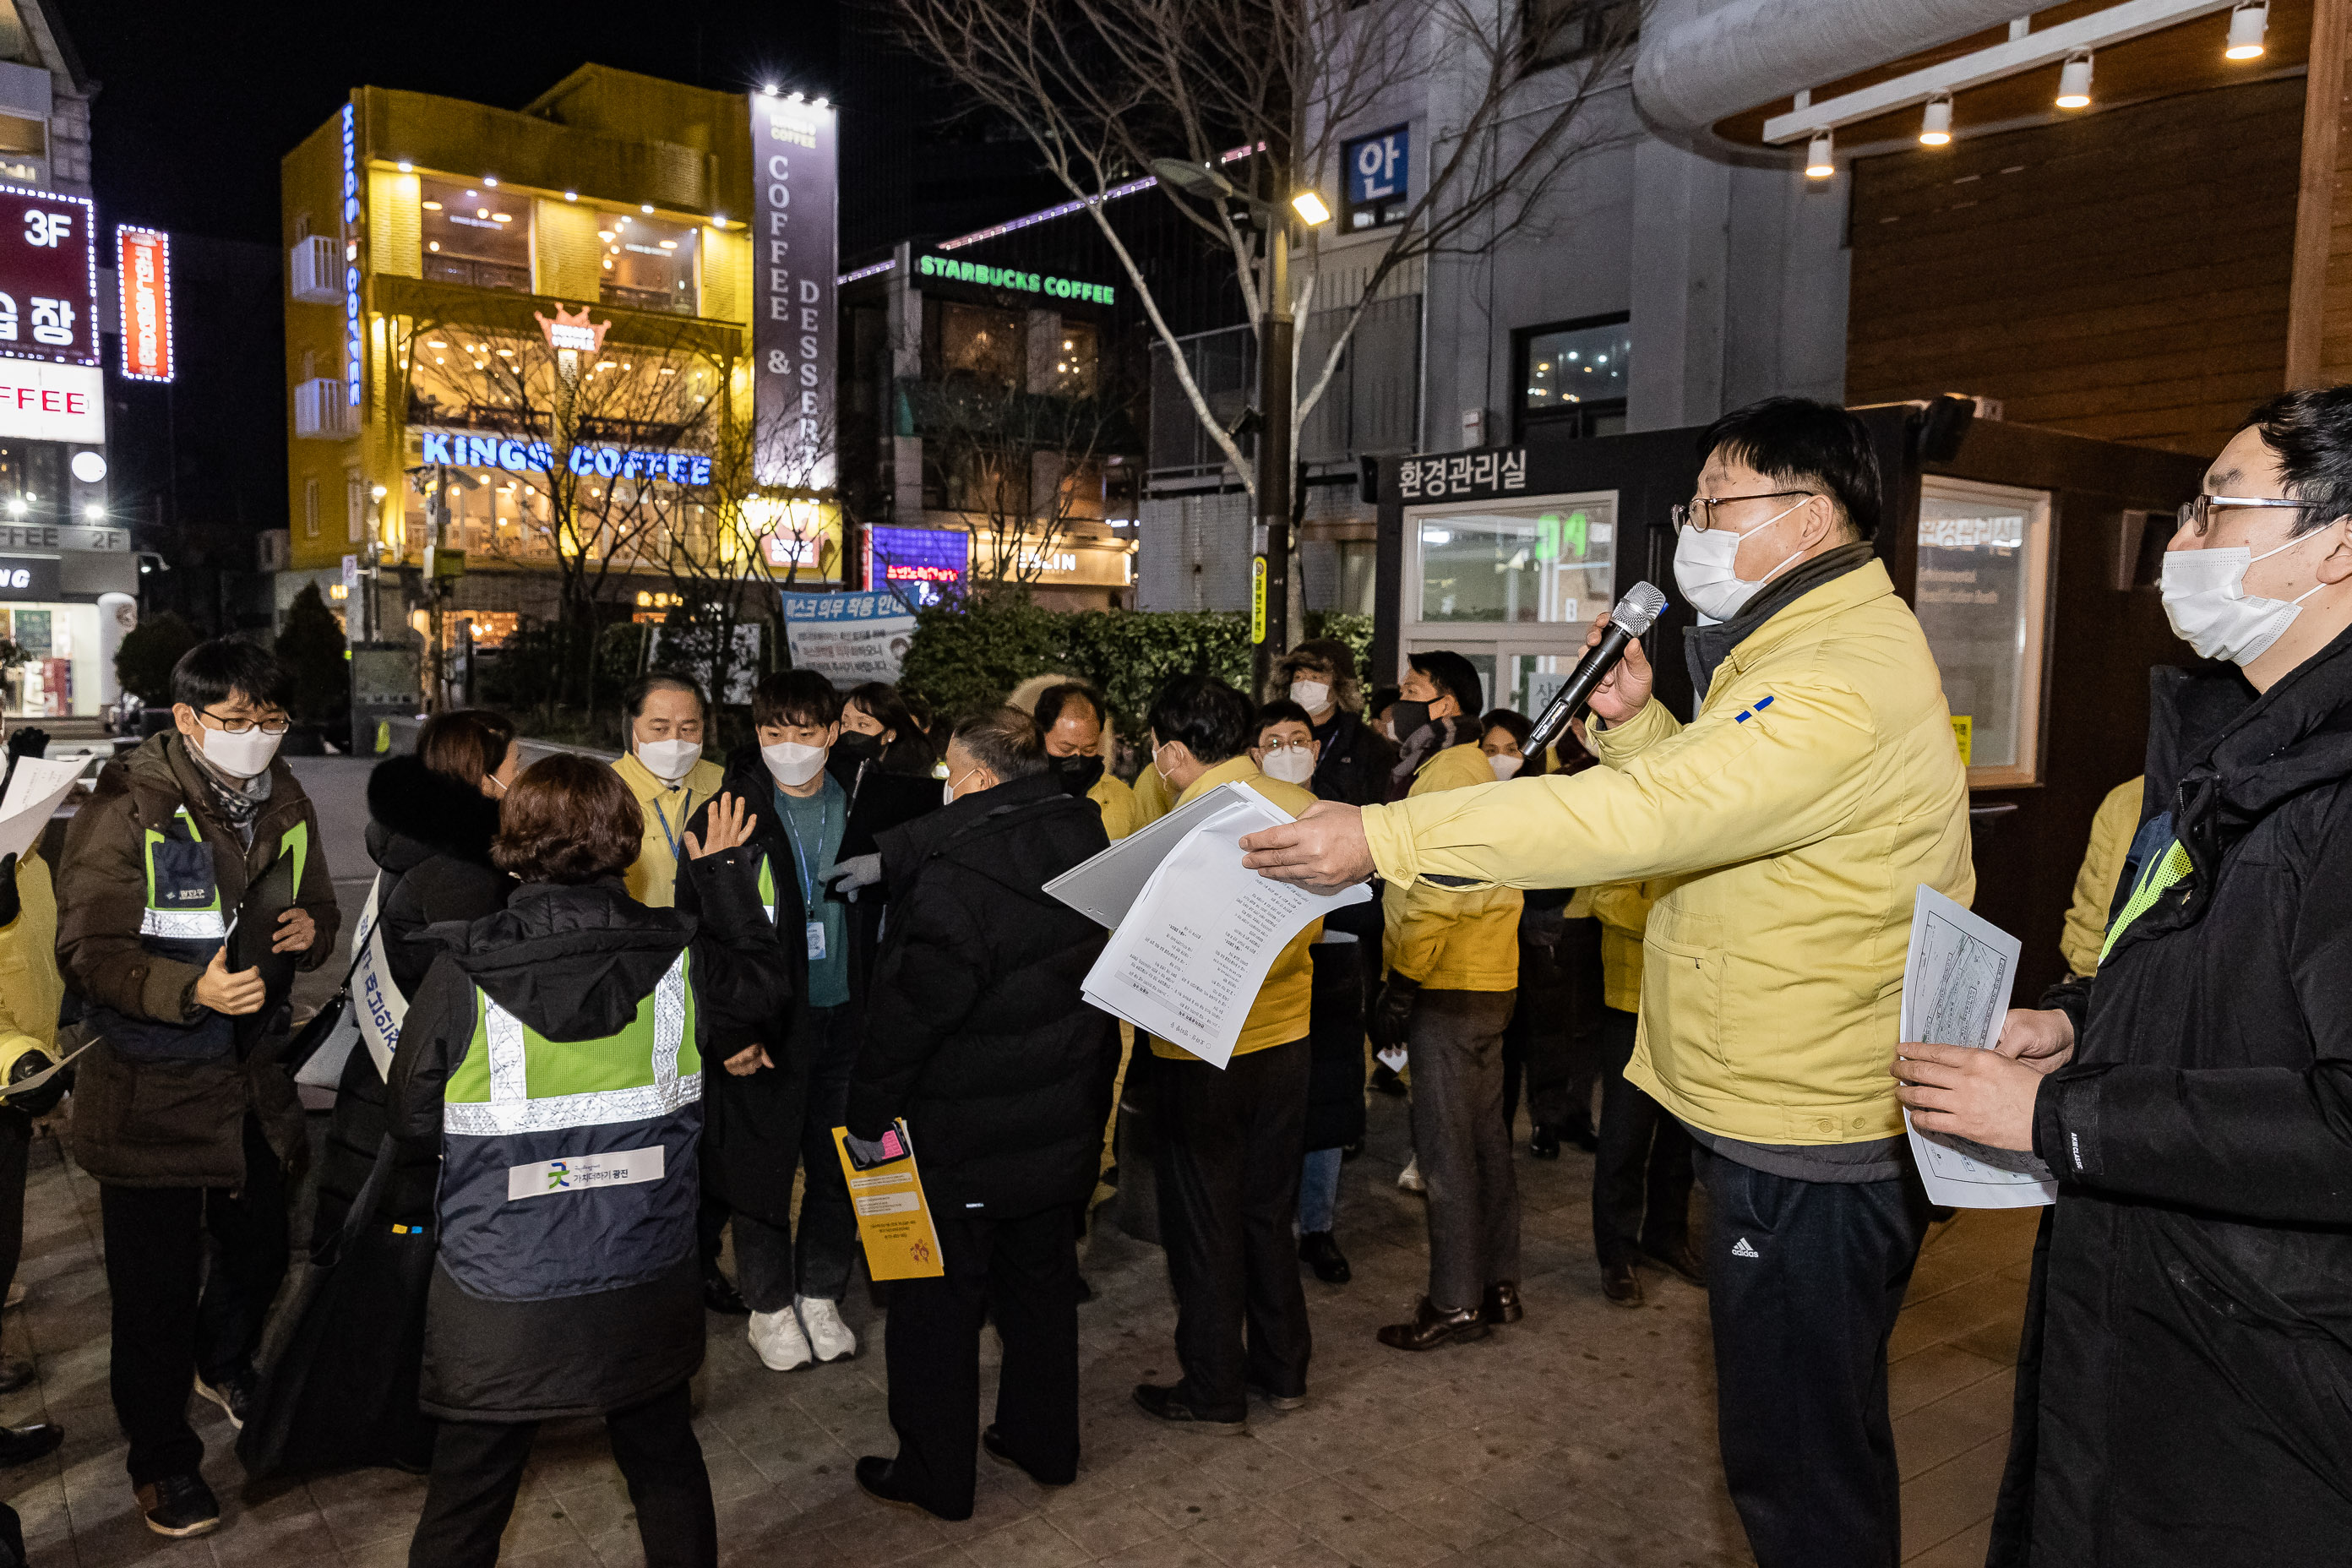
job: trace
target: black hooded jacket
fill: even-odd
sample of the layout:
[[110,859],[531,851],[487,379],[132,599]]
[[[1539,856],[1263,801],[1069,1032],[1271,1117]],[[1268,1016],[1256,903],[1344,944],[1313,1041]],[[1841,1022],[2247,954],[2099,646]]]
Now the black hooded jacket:
[[[424,939],[426,927],[439,922],[470,922],[499,911],[516,883],[488,860],[499,816],[498,803],[426,766],[415,755],[398,755],[379,763],[369,775],[367,847],[379,870],[375,891],[386,962],[404,997],[414,999],[441,944]],[[356,1046],[346,1060],[321,1158],[312,1246],[315,1250],[341,1227],[371,1168],[388,1124],[385,1086],[371,1053]],[[425,1224],[431,1213],[440,1159],[437,1146],[427,1142],[401,1149],[375,1215],[381,1223]]]
[[[2127,1568],[2342,1562],[2352,1536],[2352,631],[2254,699],[2238,679],[2158,671],[2137,879],[2154,896],[2118,898],[2126,923],[2091,977],[2052,998],[2077,1017],[2077,1054],[2039,1090],[2033,1142],[2063,1182],[2038,1240],[2019,1371],[2016,1421],[1990,1563],[2042,1568]],[[2185,880],[2154,889],[2176,839],[2190,866]]]
[[1009,1218],[1084,1200],[1094,1188],[1117,1058],[1117,1036],[1080,996],[1081,983],[1108,940],[1101,927],[1042,890],[1045,883],[1108,847],[1093,803],[1066,795],[1051,773],[997,785],[880,836],[881,851],[894,888],[890,921],[875,969],[846,1119],[853,1134],[877,1139],[895,1117],[907,1118],[929,1202],[938,1210]]
[[[689,943],[698,1049],[707,1085],[714,1037],[779,1008],[783,979],[775,944],[751,885],[751,857],[740,849],[686,862],[679,880],[696,885],[701,917],[645,907],[629,898],[617,879],[584,886],[522,885],[501,912],[467,925],[436,927],[431,937],[446,949],[411,1004],[390,1079],[397,1132],[438,1144],[445,1084],[472,1045],[477,986],[546,1039],[601,1039],[620,1029]],[[705,1326],[691,1221],[700,1186],[688,1148],[655,1186],[666,1209],[687,1216],[677,1258],[603,1258],[597,1266],[641,1282],[587,1293],[520,1300],[471,1296],[437,1263],[429,1294],[423,1405],[440,1418],[509,1421],[609,1413],[651,1398],[688,1377],[700,1363]],[[609,1247],[633,1232],[599,1233],[597,1210],[581,1209],[582,1248]],[[656,1201],[656,1190],[632,1191],[631,1204]]]

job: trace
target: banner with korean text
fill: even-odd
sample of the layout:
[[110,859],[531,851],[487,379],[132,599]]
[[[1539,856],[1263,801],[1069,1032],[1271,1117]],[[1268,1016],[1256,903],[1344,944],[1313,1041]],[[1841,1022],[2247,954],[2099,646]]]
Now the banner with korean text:
[[817,670],[843,689],[869,681],[896,682],[916,627],[915,613],[897,593],[880,591],[839,593],[782,593],[788,650],[793,668]]

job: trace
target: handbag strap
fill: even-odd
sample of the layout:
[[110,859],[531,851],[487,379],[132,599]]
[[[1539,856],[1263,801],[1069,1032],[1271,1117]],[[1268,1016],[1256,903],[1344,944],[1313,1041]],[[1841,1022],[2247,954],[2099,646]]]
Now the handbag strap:
[[335,1258],[313,1260],[331,1263],[351,1246],[371,1222],[389,1180],[396,1157],[398,1142],[394,1134],[387,1131],[383,1137],[367,1177],[353,1199],[335,1244]]

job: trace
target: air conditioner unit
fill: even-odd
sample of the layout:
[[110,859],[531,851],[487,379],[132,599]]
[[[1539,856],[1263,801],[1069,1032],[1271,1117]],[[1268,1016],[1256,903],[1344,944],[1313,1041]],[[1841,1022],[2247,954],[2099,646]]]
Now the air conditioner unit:
[[337,378],[319,377],[299,382],[294,389],[295,434],[300,438],[341,439],[357,433],[357,409],[349,404],[345,384]]
[[257,565],[259,572],[273,573],[287,570],[290,564],[290,531],[286,529],[262,530],[257,534]]
[[330,236],[313,235],[298,241],[289,254],[289,276],[292,298],[304,302],[334,303],[343,300],[344,268],[341,246]]

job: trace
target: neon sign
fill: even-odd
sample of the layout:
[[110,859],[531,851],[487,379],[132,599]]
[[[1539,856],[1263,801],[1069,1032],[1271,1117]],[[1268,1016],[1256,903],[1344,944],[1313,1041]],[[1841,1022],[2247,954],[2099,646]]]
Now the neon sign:
[[348,405],[356,408],[362,404],[362,360],[360,293],[361,275],[358,258],[360,224],[362,215],[356,148],[355,106],[347,102],[341,115],[342,183],[342,222],[346,271],[345,279],[346,333],[346,386]]
[[[659,480],[688,487],[705,487],[711,483],[712,458],[707,454],[636,450],[606,446],[577,445],[567,450],[562,464],[575,476]],[[557,462],[551,444],[544,441],[425,431],[422,437],[422,462],[472,468],[495,468],[516,473],[553,471]]]

